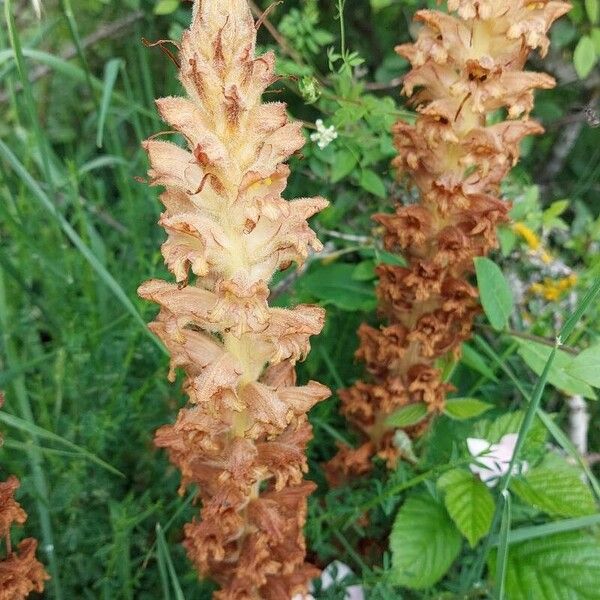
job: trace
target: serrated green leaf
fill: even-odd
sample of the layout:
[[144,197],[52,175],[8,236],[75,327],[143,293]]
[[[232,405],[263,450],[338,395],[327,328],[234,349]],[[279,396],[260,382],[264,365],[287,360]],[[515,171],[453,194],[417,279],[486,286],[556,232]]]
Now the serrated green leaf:
[[386,195],[385,185],[381,178],[373,171],[369,169],[363,169],[360,178],[359,183],[361,187],[370,193],[380,198],[384,198]]
[[444,506],[430,496],[418,495],[409,498],[397,513],[390,537],[390,547],[392,554],[392,566],[391,573],[393,583],[414,589],[423,589],[431,586],[443,577],[459,554],[461,547],[461,536],[449,516]]
[[592,70],[596,62],[597,57],[594,43],[590,36],[585,35],[581,37],[575,49],[573,57],[573,63],[576,71],[581,80],[586,78]]
[[[506,597],[510,600],[597,600],[600,577],[600,541],[598,537],[580,532],[569,532],[532,540],[510,546],[506,571]],[[489,566],[493,578],[496,571],[496,552],[490,555]]]
[[179,6],[180,0],[159,0],[154,9],[154,14],[159,15],[167,15],[173,13]]
[[553,516],[574,517],[590,515],[595,513],[597,509],[592,492],[582,479],[581,472],[577,467],[569,465],[561,458],[553,456],[545,460],[543,464],[532,469],[523,476],[514,478],[511,483],[511,489],[526,503]]
[[427,405],[423,402],[417,402],[419,403],[410,404],[399,409],[388,416],[385,420],[385,425],[392,427],[408,427],[416,424],[423,420],[427,414]]
[[491,527],[495,506],[493,496],[485,484],[471,473],[465,470],[457,469],[443,474],[438,481],[438,486],[445,492],[444,501],[449,514],[458,529],[466,538],[473,548],[480,539],[488,533]]
[[494,407],[493,405],[474,398],[452,398],[447,400],[444,412],[449,417],[461,420],[473,418],[479,416]]
[[576,357],[572,361],[570,365],[566,370],[568,374],[594,387],[600,387],[600,345],[595,345],[583,351]]
[[337,183],[351,173],[356,166],[358,161],[355,153],[346,148],[342,148],[335,154],[330,177],[332,183]]
[[[589,385],[580,379],[574,377],[569,373],[573,362],[573,357],[564,351],[558,350],[556,356],[549,373],[548,380],[550,384],[569,395],[581,395],[592,400],[596,398],[594,391]],[[517,339],[520,347],[518,353],[532,370],[539,376],[542,372],[552,350],[552,348],[543,344],[529,340]]]
[[297,290],[308,294],[326,304],[332,304],[344,310],[373,310],[376,305],[376,299],[374,289],[372,284],[352,279],[355,266],[351,264],[336,263],[329,265],[320,265],[304,276],[297,282]]
[[494,262],[487,258],[479,257],[474,260],[481,301],[483,308],[488,319],[493,328],[497,330],[502,330],[506,327],[509,317],[513,310],[514,303],[512,293],[507,283],[501,270]]

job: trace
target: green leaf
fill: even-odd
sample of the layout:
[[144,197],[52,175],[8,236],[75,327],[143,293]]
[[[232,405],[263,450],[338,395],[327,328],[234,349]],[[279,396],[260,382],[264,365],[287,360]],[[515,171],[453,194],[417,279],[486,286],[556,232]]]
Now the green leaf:
[[375,269],[376,265],[373,260],[366,260],[357,264],[353,271],[352,278],[357,281],[371,281],[376,278],[376,274]]
[[154,14],[159,15],[167,15],[173,13],[179,6],[180,0],[159,0],[154,9]]
[[397,513],[390,538],[390,546],[392,554],[392,566],[391,573],[393,583],[414,589],[424,589],[430,587],[443,577],[459,554],[461,547],[461,537],[443,505],[428,495],[417,495],[408,498]]
[[447,400],[444,412],[449,417],[460,420],[473,418],[479,416],[494,407],[493,405],[474,398],[464,398],[452,398]]
[[461,350],[461,362],[471,369],[479,373],[488,379],[497,382],[498,380],[496,376],[480,353],[471,346],[467,344],[463,344]]
[[586,10],[589,20],[592,24],[597,24],[599,19],[600,13],[600,0],[585,0],[585,6]]
[[596,56],[595,44],[590,36],[585,35],[581,37],[575,49],[573,57],[573,61],[575,69],[580,79],[585,79],[591,72],[596,62],[597,54]]
[[474,259],[478,285],[480,293],[482,306],[490,323],[495,330],[502,330],[506,327],[509,317],[513,310],[514,303],[512,293],[508,285],[500,268],[491,260],[483,257],[479,257]]
[[375,12],[391,6],[394,0],[370,0],[370,3],[373,10]]
[[488,533],[491,527],[495,506],[493,496],[485,484],[477,477],[465,470],[456,469],[443,474],[438,481],[438,486],[445,491],[444,501],[449,514],[459,530],[466,538],[473,548],[478,541]]
[[385,198],[386,194],[386,188],[381,178],[373,171],[369,169],[363,169],[360,177],[359,184],[361,187],[370,193],[380,198]]
[[585,383],[594,387],[600,387],[600,345],[595,345],[583,351],[576,357],[572,361],[570,365],[566,370],[568,374],[585,382]]
[[591,29],[590,35],[592,40],[594,44],[596,54],[600,57],[600,27],[595,27]]
[[346,148],[342,148],[335,154],[330,177],[331,183],[336,183],[346,177],[356,166],[358,161],[356,154]]
[[114,59],[108,61],[105,66],[104,73],[103,91],[98,120],[96,144],[99,149],[103,146],[103,136],[106,119],[110,105],[111,99],[113,95],[113,91],[121,64],[121,59]]
[[[596,398],[594,391],[589,385],[580,379],[574,377],[569,373],[573,362],[573,357],[563,351],[558,350],[550,370],[548,378],[550,384],[569,395],[581,395],[587,398],[594,399]],[[517,339],[520,347],[518,353],[532,370],[539,376],[542,372],[552,350],[552,348],[543,344],[528,340]]]
[[526,503],[553,516],[574,517],[590,515],[596,512],[596,503],[589,487],[582,481],[581,472],[577,467],[568,464],[563,459],[552,455],[539,466],[532,469],[523,476],[514,478],[511,483],[511,489]]
[[423,402],[417,402],[419,403],[410,404],[399,409],[388,416],[385,421],[385,425],[392,427],[408,427],[416,424],[423,420],[427,414],[427,405]]
[[[506,598],[513,600],[597,600],[600,577],[600,541],[598,537],[580,532],[570,532],[540,538],[517,544],[511,544],[506,569]],[[496,552],[490,556],[489,564],[492,577],[496,574]]]
[[355,265],[342,263],[336,263],[327,265],[320,265],[300,279],[297,284],[297,289],[314,297],[326,304],[332,304],[342,309],[351,311],[360,310],[368,311],[375,309],[376,303],[374,289],[372,284],[353,279]]

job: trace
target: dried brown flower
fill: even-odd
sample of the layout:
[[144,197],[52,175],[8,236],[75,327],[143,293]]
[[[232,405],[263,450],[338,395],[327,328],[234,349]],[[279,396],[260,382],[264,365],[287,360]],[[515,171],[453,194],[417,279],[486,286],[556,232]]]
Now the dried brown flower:
[[[478,312],[477,292],[467,281],[473,270],[473,259],[496,247],[496,227],[507,220],[509,205],[498,197],[500,183],[519,158],[519,144],[525,136],[543,132],[541,126],[527,117],[533,105],[533,90],[553,87],[555,81],[547,74],[527,72],[522,69],[531,50],[539,49],[543,56],[549,47],[547,32],[554,20],[566,13],[571,5],[561,1],[498,0],[448,0],[449,10],[458,12],[458,17],[431,10],[420,10],[415,17],[423,25],[415,43],[398,46],[397,52],[409,60],[413,68],[404,79],[404,90],[419,113],[414,125],[398,121],[393,130],[398,157],[392,162],[401,176],[408,176],[421,193],[418,205],[398,206],[393,214],[376,215],[374,219],[384,227],[383,241],[386,249],[401,251],[408,262],[408,267],[385,265],[378,267],[379,283],[377,292],[385,325],[379,330],[363,325],[359,330],[361,345],[355,356],[364,361],[372,379],[368,382],[359,381],[340,394],[344,414],[369,440],[357,450],[345,448],[326,466],[332,484],[351,474],[364,472],[370,455],[378,454],[392,467],[401,452],[393,446],[393,429],[384,423],[391,412],[409,403],[424,402],[430,416],[442,412],[449,385],[443,382],[437,360],[459,354],[460,344],[470,337],[473,319]],[[488,126],[487,116],[498,109],[506,110],[507,120]],[[425,429],[426,421],[408,431],[416,436]]]
[[6,556],[0,558],[0,600],[23,600],[33,591],[42,592],[44,588],[44,582],[49,578],[43,566],[36,558],[37,541],[32,538],[27,538],[21,541],[16,552],[12,549],[10,539],[10,529],[13,524],[23,525],[28,516],[13,496],[20,484],[16,477],[11,476],[4,482],[0,482],[0,539],[4,539],[6,544]]

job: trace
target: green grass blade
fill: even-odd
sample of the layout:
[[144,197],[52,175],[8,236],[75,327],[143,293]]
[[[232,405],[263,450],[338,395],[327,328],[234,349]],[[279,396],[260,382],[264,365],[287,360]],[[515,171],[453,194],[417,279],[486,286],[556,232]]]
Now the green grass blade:
[[[600,484],[591,469],[587,462],[581,455],[568,437],[544,410],[538,407],[536,414],[544,424],[550,434],[563,450],[564,450],[577,462],[579,466],[586,475],[595,494],[598,500],[600,500]],[[475,336],[475,342],[491,359],[495,361],[502,370],[509,378],[527,402],[531,404],[531,396],[524,388],[521,383],[512,371],[507,365],[503,357],[500,357],[480,336]],[[511,346],[514,349],[516,345]]]
[[169,575],[170,582],[174,591],[176,600],[185,600],[173,563],[165,537],[162,528],[158,522],[156,526],[157,544],[157,551],[160,557],[158,561],[163,561],[167,568]]
[[121,65],[121,59],[110,59],[105,67],[104,74],[104,83],[102,97],[100,106],[97,130],[96,144],[99,149],[103,146],[103,140],[104,128],[114,88]]
[[[73,80],[85,84],[87,79],[85,70],[59,57],[46,52],[31,48],[23,48],[22,53],[24,57],[47,66],[53,70]],[[124,106],[138,113],[152,118],[156,117],[155,112],[138,103],[133,103],[123,94],[115,90],[113,94],[114,99]],[[8,50],[0,51],[0,65],[4,62],[15,59],[12,51]],[[93,77],[91,81],[94,89],[101,92],[104,85],[100,79]]]
[[93,99],[96,102],[95,92],[92,81],[92,76],[86,59],[78,29],[77,24],[71,5],[71,0],[60,0],[61,9],[67,22],[77,53],[78,57],[85,72],[88,86]]
[[504,600],[505,596],[505,576],[508,557],[508,550],[510,534],[511,516],[511,497],[510,492],[506,491],[501,495],[503,503],[501,523],[499,539],[499,545],[497,557],[495,590],[496,592],[496,600]]
[[39,120],[29,78],[27,67],[25,63],[19,35],[15,24],[12,6],[12,0],[5,0],[5,17],[9,38],[13,51],[18,73],[22,85],[25,98],[25,103],[29,116],[36,140],[37,147],[41,155],[43,168],[46,181],[52,188],[53,184],[52,172],[50,166],[50,160],[51,150],[46,138],[43,134]]
[[8,147],[0,139],[0,154],[11,166],[15,172],[37,200],[58,222],[64,233],[83,256],[102,281],[113,293],[138,324],[143,328],[145,332],[165,354],[166,350],[160,341],[148,330],[145,322],[123,289],[85,244],[70,224],[57,209],[37,182],[27,171]]
[[34,439],[42,438],[62,444],[72,449],[82,456],[93,462],[114,474],[125,477],[119,470],[89,451],[58,435],[41,427],[29,421],[4,412],[0,412],[0,422],[21,431],[29,434]]
[[566,342],[581,318],[591,305],[600,293],[600,278],[598,278],[576,308],[572,315],[565,322],[560,332],[559,337],[562,342]]
[[[600,514],[595,514],[586,516],[557,521],[534,526],[518,528],[511,531],[508,543],[512,544],[559,533],[577,530],[600,525]],[[497,538],[493,538],[492,545],[499,545],[501,539]]]
[[550,354],[541,375],[538,379],[535,386],[522,423],[519,429],[517,440],[509,467],[508,471],[504,477],[501,486],[501,493],[507,491],[518,461],[527,435],[530,429],[537,411],[539,407],[549,374],[555,359],[558,348],[560,344],[557,337],[555,345]]

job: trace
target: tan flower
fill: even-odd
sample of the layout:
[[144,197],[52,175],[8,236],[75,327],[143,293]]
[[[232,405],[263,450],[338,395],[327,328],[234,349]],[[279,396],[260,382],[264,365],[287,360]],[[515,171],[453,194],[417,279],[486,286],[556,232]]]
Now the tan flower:
[[283,162],[304,145],[301,122],[289,122],[283,103],[262,103],[262,94],[275,79],[274,54],[255,55],[256,29],[246,0],[195,0],[192,27],[182,35],[179,75],[188,97],[159,98],[156,108],[169,127],[183,136],[187,148],[156,139],[143,143],[150,159],[149,183],[165,187],[161,197],[165,210],[159,221],[168,236],[161,250],[177,285],[154,279],[140,286],[139,295],[160,305],[160,312],[150,327],[162,340],[171,354],[170,381],[181,368],[189,401],[173,423],[157,430],[154,444],[167,450],[170,460],[182,471],[181,490],[195,484],[203,505],[199,517],[185,527],[185,549],[201,575],[216,580],[223,587],[214,597],[229,600],[258,600],[280,590],[279,600],[306,590],[308,579],[318,571],[304,563],[305,551],[302,529],[306,514],[306,498],[313,486],[302,481],[307,468],[305,449],[311,434],[305,412],[329,395],[329,390],[313,380],[304,386],[296,386],[294,364],[309,353],[309,338],[322,330],[325,312],[317,307],[300,305],[290,309],[269,307],[269,284],[275,272],[294,263],[301,265],[312,251],[322,247],[306,221],[328,204],[320,197],[286,201],[282,197],[290,170]]

